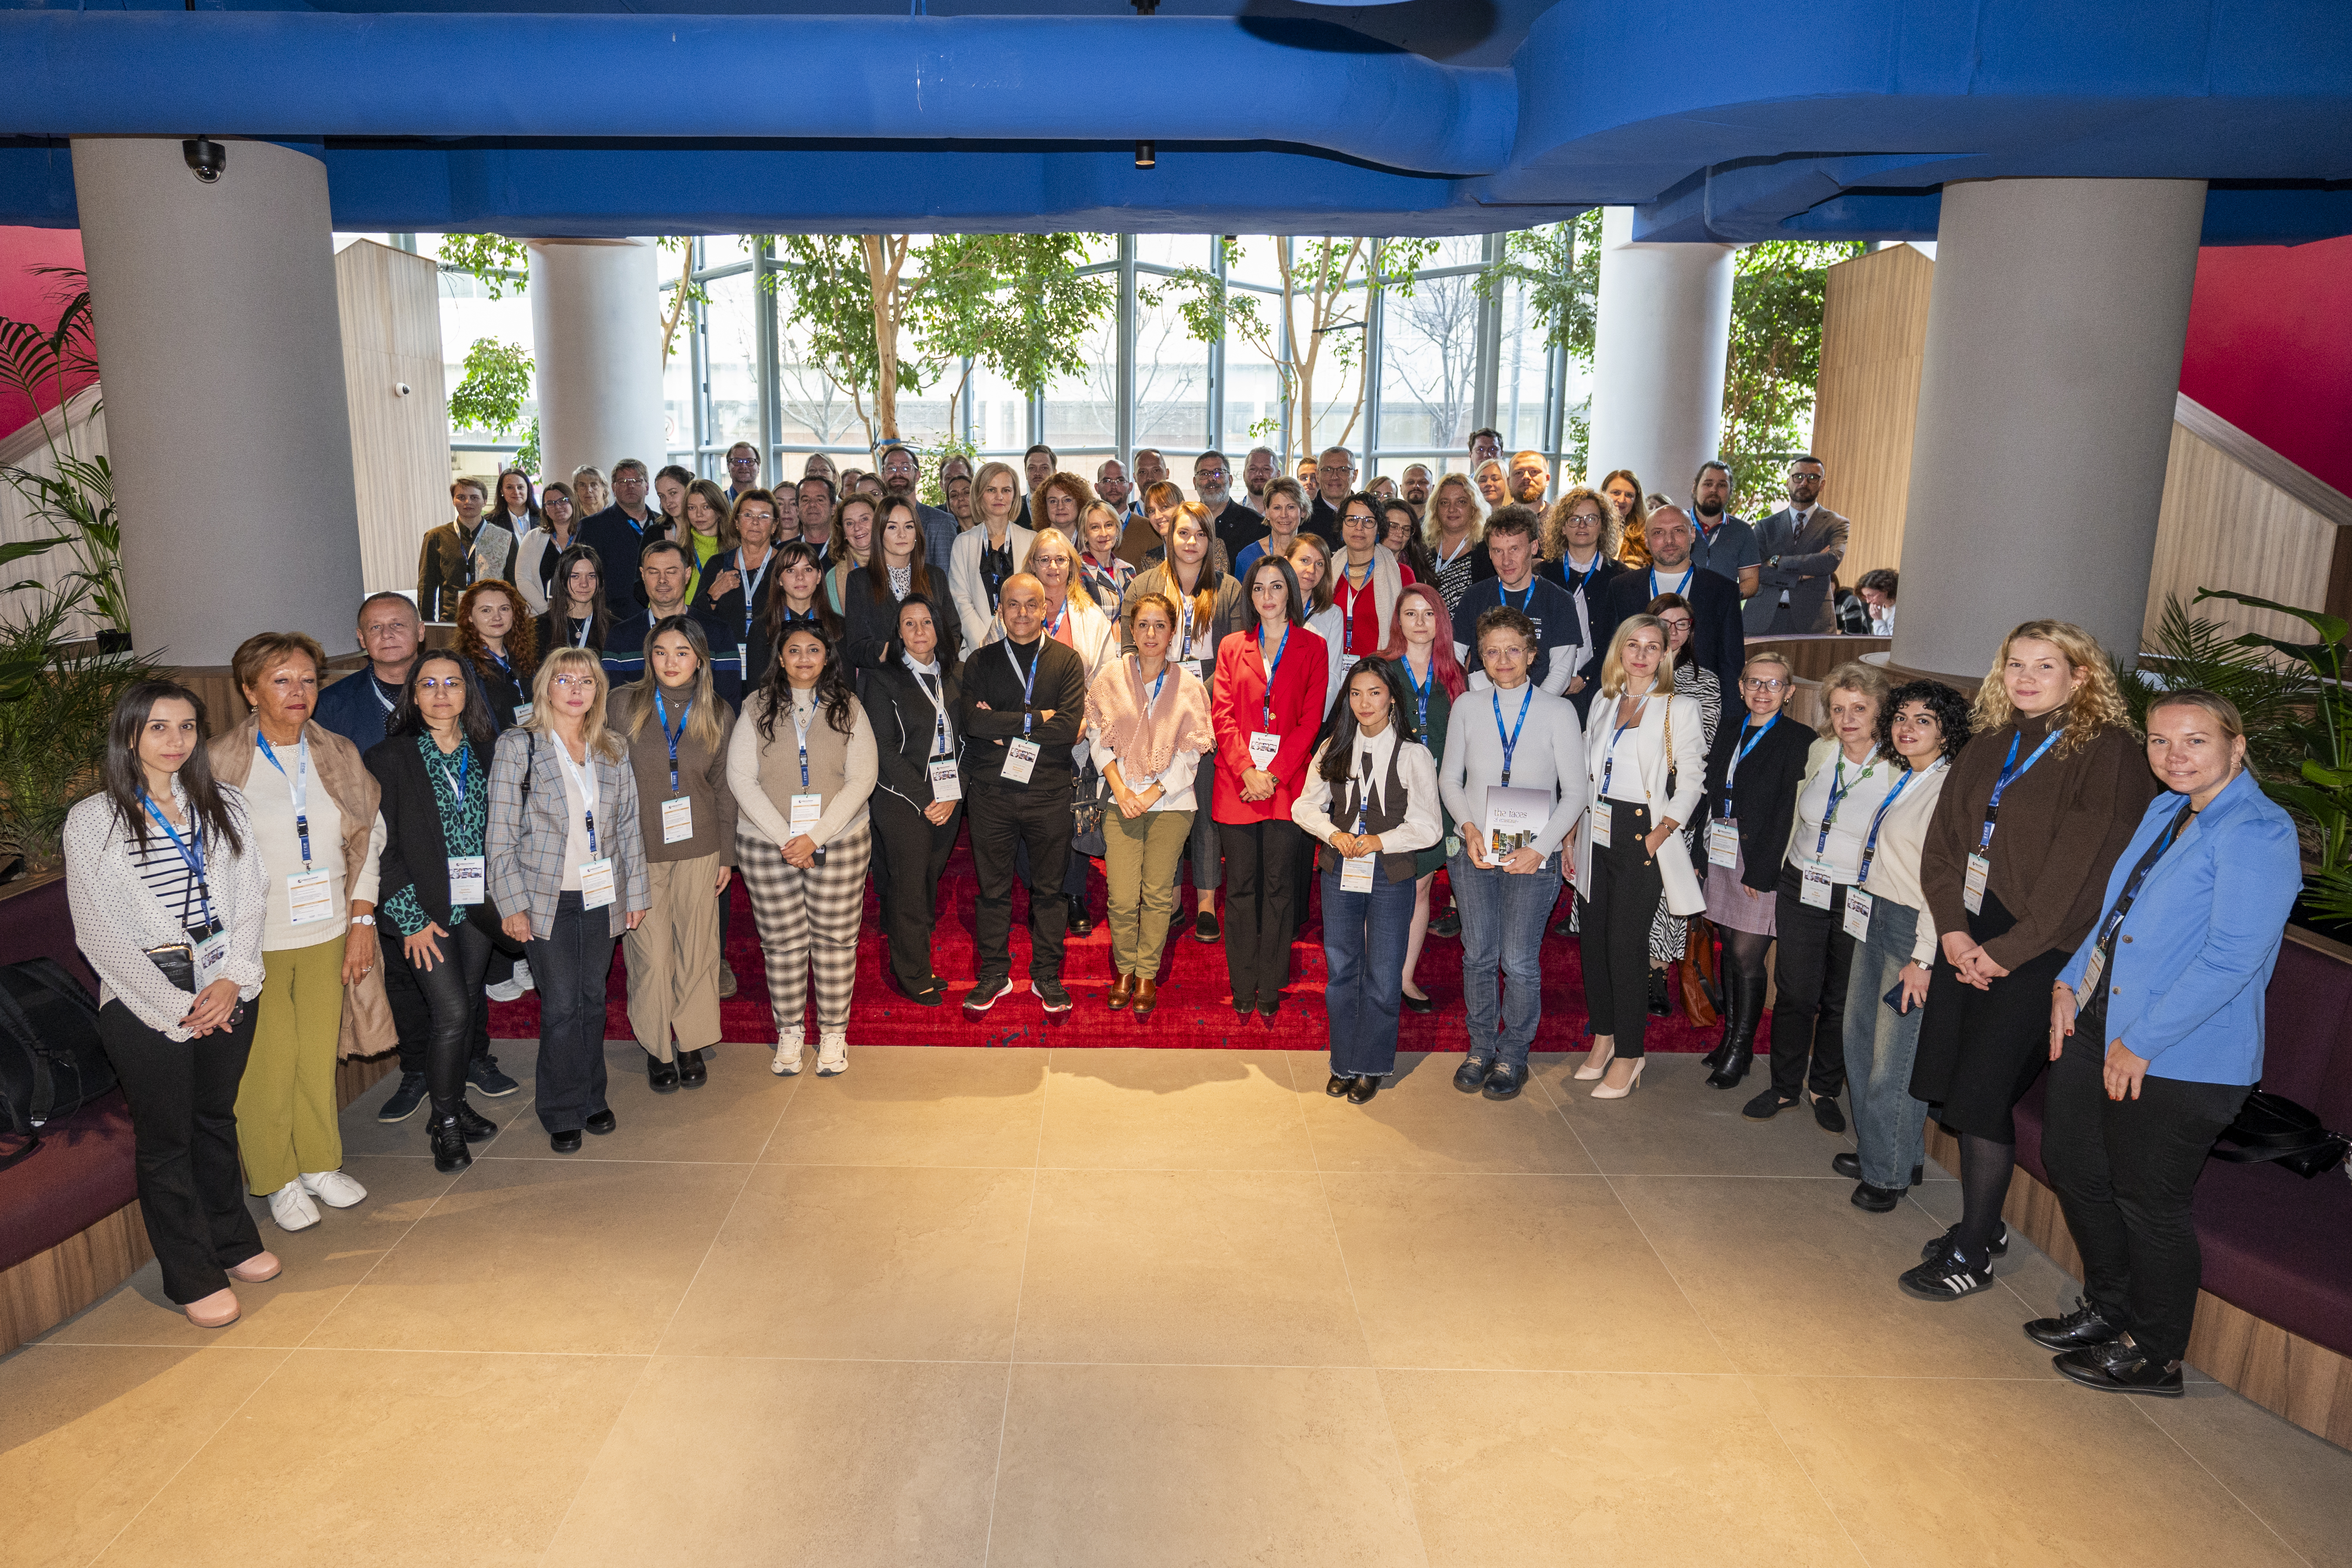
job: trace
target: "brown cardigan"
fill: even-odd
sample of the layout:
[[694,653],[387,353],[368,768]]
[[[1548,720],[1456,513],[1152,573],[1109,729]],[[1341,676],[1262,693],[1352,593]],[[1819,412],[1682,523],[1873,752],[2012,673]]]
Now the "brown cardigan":
[[[2004,791],[1990,857],[1988,890],[2017,921],[2010,931],[1982,944],[1993,961],[2011,971],[2047,952],[2078,948],[2098,915],[2109,874],[2159,788],[2137,739],[2126,729],[2107,729],[2074,752],[2056,747]],[[1988,802],[2016,737],[2021,763],[2064,715],[2058,713],[2017,721],[1971,738],[1954,762],[1928,826],[1922,851],[1921,885],[1938,932],[1970,930],[1963,898],[1968,858],[1976,850]]]
[[[678,759],[679,794],[692,800],[693,836],[674,845],[663,843],[661,804],[670,796],[668,748],[657,714],[651,715],[628,749],[636,781],[645,857],[648,864],[689,860],[717,852],[720,866],[733,866],[738,807],[726,778],[727,753],[737,714],[724,699],[714,698],[720,718],[720,732],[716,747],[707,750],[689,735],[681,738]],[[651,707],[651,674],[646,679],[613,689],[608,707],[607,726],[625,741],[638,704]]]
[[[321,783],[341,815],[346,887],[355,887],[367,865],[369,844],[381,803],[381,786],[351,742],[312,721],[305,723],[303,733]],[[388,1005],[381,960],[358,980],[345,986],[336,1054],[341,1058],[373,1057],[394,1049],[398,1045],[397,1028]],[[208,759],[216,779],[243,790],[257,756],[257,717],[249,712],[236,730],[208,742]]]

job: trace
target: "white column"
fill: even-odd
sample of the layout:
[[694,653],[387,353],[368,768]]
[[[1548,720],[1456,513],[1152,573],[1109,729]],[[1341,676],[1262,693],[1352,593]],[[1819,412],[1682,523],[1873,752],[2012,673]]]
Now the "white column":
[[2037,616],[2075,621],[2126,662],[2136,655],[2144,616],[2206,194],[2203,181],[2011,179],[1952,184],[1944,189],[1914,446],[1901,573],[1901,605],[1890,661],[1908,668],[1981,677],[2008,630]]
[[263,629],[309,632],[333,652],[349,651],[362,583],[352,456],[342,365],[325,167],[311,155],[264,142],[230,142],[217,183],[201,183],[187,167],[178,139],[75,139],[71,156],[94,311],[134,644],[179,666],[224,666],[244,637]]
[[615,462],[632,457],[656,469],[667,461],[658,315],[658,248],[650,239],[529,241],[535,357],[534,382],[540,415],[543,473],[564,479],[579,466],[595,466],[609,477]]
[[1632,237],[1632,208],[1604,208],[1596,309],[1596,337],[1587,468],[1590,480],[1621,468],[1633,469],[1645,488],[1684,500],[1699,463],[1717,456],[1733,286],[1732,247],[1701,243],[1635,243]]

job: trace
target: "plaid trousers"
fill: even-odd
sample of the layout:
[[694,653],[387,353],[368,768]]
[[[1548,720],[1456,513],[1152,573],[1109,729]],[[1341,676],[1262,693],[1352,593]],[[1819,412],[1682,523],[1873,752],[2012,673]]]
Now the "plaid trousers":
[[871,844],[870,823],[865,823],[826,847],[824,863],[804,870],[788,864],[778,847],[750,833],[738,833],[736,863],[746,885],[766,963],[772,1008],[781,1037],[802,1037],[811,971],[814,973],[819,1031],[845,1031],[850,1011]]

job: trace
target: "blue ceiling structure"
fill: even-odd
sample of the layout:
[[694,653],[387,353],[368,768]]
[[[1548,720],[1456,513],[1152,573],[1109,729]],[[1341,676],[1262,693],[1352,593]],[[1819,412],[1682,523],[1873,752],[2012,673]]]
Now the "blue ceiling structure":
[[2352,232],[2352,0],[1409,0],[1396,5],[1316,5],[1298,0],[1164,0],[1150,16],[1124,0],[126,0],[109,5],[0,0],[0,47],[11,89],[0,105],[0,224],[74,225],[69,138],[101,135],[267,139],[304,146],[325,161],[338,228],[559,235],[914,230],[1468,234],[1529,226],[1604,204],[1636,207],[1636,237],[1674,240],[1932,237],[1946,181],[2023,176],[2208,178],[2207,243],[2294,243]]

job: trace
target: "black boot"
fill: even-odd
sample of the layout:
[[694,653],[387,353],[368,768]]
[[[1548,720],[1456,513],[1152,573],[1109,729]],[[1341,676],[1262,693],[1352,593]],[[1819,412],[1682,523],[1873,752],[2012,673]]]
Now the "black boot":
[[460,1121],[453,1110],[445,1111],[437,1104],[427,1125],[436,1169],[441,1173],[450,1173],[466,1169],[473,1162]]
[[1651,1017],[1663,1018],[1671,1016],[1672,1009],[1668,997],[1666,971],[1653,966],[1648,972],[1647,1012]]
[[1727,974],[1723,984],[1726,1005],[1724,1038],[1718,1048],[1722,1058],[1707,1079],[1711,1088],[1732,1089],[1741,1084],[1754,1060],[1754,1038],[1762,1012],[1766,987],[1765,978]]

